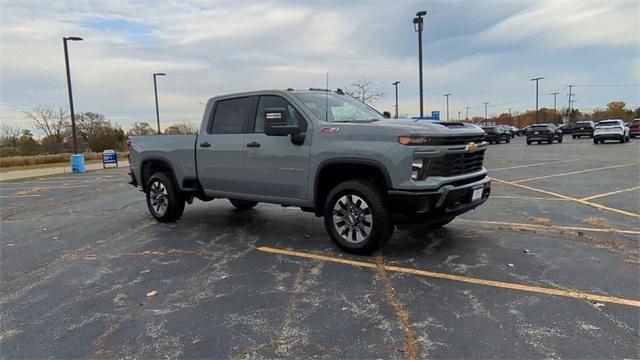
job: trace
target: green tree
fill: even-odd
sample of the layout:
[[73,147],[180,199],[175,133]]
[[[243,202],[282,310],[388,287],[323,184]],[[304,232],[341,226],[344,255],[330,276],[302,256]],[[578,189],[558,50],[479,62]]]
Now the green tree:
[[26,129],[22,130],[22,134],[19,138],[19,147],[21,155],[34,155],[38,153],[39,144],[33,137],[33,135],[30,130]]

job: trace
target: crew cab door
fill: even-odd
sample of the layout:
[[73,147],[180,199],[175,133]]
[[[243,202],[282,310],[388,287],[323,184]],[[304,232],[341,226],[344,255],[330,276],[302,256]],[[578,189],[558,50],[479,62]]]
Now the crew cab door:
[[256,96],[223,99],[216,101],[207,128],[199,136],[196,145],[196,160],[199,180],[207,194],[215,193],[222,195],[228,193],[245,193],[247,176],[243,163],[245,150],[244,139],[247,127],[255,112],[257,98]]
[[266,108],[284,108],[288,110],[288,118],[291,123],[297,123],[302,129],[303,133],[307,131],[308,124],[299,111],[288,101],[281,96],[271,95],[260,95],[255,116],[251,124],[249,133],[245,135],[245,144],[246,148],[245,159],[247,182],[251,185],[247,188],[253,195],[306,201],[309,171],[310,139],[308,135],[301,144],[293,144],[291,136],[269,136],[264,134],[264,114]]

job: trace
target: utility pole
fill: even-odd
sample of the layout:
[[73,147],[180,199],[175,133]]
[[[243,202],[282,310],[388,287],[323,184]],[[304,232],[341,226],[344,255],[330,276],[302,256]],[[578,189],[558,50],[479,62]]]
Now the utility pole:
[[419,82],[420,90],[419,88],[420,100],[420,118],[424,118],[423,95],[423,72],[422,49],[423,43],[422,39],[423,25],[423,18],[427,13],[427,11],[420,11],[416,13],[416,17],[413,19],[414,29],[418,33],[419,51]]
[[395,86],[395,118],[398,119],[398,85],[400,82],[401,81],[397,81],[392,84],[393,85]]
[[572,96],[572,87],[575,85],[566,85],[569,87],[568,104],[568,119],[567,123],[571,123],[571,112]]
[[75,114],[74,110],[72,90],[70,69],[68,53],[67,41],[82,41],[83,39],[79,37],[63,37],[63,43],[65,60],[68,91],[69,100],[70,106],[70,112],[72,128],[72,133],[73,153],[76,154],[78,153],[76,136],[76,129]]
[[513,115],[511,113],[512,108],[508,108],[508,109],[509,116]]
[[159,110],[158,102],[157,85],[156,77],[159,76],[166,76],[166,74],[164,73],[154,73],[153,76],[154,84],[155,104],[156,109],[157,125],[157,134],[160,135],[161,133],[160,127]]
[[462,111],[458,110],[458,122],[461,122],[461,112]]
[[536,83],[536,105],[535,122],[537,125],[538,121],[538,86],[539,80],[544,79],[544,77],[537,77],[529,80],[537,82]]
[[448,123],[449,121],[449,96],[453,94],[448,93],[443,95],[446,97],[446,119]]
[[469,108],[471,108],[467,106],[466,109],[466,118],[465,116],[466,121],[469,121]]
[[482,103],[485,105],[485,123],[488,119],[487,112],[487,106],[489,103],[490,102],[486,102]]
[[554,93],[549,94],[554,96],[554,112],[558,111],[557,110],[557,107],[556,98],[559,93],[560,92],[552,92]]

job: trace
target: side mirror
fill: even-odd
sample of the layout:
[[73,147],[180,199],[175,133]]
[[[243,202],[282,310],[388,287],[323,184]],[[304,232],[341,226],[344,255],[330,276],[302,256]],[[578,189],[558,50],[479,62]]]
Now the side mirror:
[[264,116],[264,131],[266,135],[271,136],[282,136],[300,134],[300,127],[297,125],[288,125],[288,111],[283,108],[266,108]]
[[387,111],[384,111],[383,114],[384,118],[388,118],[387,119],[391,118],[391,113]]

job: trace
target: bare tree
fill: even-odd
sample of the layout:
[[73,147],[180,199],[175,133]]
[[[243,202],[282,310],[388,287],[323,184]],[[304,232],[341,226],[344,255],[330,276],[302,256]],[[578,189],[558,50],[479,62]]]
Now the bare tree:
[[33,121],[35,128],[44,134],[46,142],[49,143],[54,151],[58,152],[63,150],[64,141],[69,132],[70,128],[67,112],[62,108],[58,108],[48,105],[37,105],[30,110],[25,112],[26,117]]
[[372,82],[368,79],[364,77],[354,82],[346,88],[345,93],[351,96],[364,103],[368,104],[372,104],[377,100],[383,97],[384,93],[378,89],[375,89]]
[[18,127],[7,124],[0,124],[0,147],[16,148],[19,144],[19,139],[22,133],[22,129]]
[[152,128],[151,127],[149,123],[145,122],[136,122],[132,128],[128,131],[128,135],[134,136],[141,135],[153,135],[157,132]]

